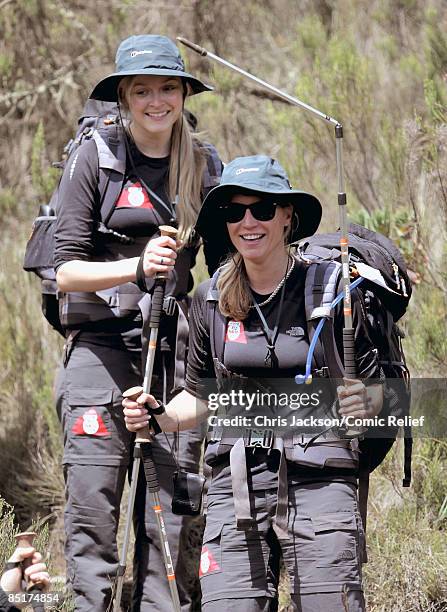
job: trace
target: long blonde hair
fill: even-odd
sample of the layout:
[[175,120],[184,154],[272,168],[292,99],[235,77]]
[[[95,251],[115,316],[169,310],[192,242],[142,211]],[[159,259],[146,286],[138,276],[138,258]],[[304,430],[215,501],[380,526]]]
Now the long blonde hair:
[[251,303],[250,289],[243,259],[239,252],[236,252],[229,257],[221,267],[217,283],[217,287],[219,294],[219,309],[223,316],[231,318],[238,321],[243,321],[248,315]]
[[[201,196],[202,178],[206,163],[205,155],[199,138],[200,134],[194,134],[191,130],[188,123],[182,114],[173,125],[171,137],[169,171],[169,181],[167,186],[169,199],[173,202],[177,194],[177,183],[179,199],[176,208],[179,233],[179,237],[185,244],[189,242],[201,205]],[[120,82],[118,88],[118,97],[126,112],[129,113],[128,95],[133,82],[136,76],[126,76]]]

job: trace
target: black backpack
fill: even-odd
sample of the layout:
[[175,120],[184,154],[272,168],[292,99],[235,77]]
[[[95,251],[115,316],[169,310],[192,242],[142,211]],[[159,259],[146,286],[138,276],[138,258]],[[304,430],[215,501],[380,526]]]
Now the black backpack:
[[[349,226],[349,258],[351,281],[359,287],[360,306],[370,339],[375,347],[382,374],[386,381],[382,414],[388,416],[404,417],[409,415],[411,397],[410,376],[406,363],[402,342],[405,333],[396,324],[406,311],[413,291],[403,256],[391,240],[384,236],[352,222]],[[340,280],[341,270],[340,233],[314,235],[298,244],[298,254],[309,263],[305,292],[306,314],[311,339],[315,333],[320,319],[311,317],[314,309],[332,303],[338,290],[339,282],[334,284],[328,294],[314,290],[319,281],[326,285],[324,279],[332,273]],[[373,429],[360,443],[361,456],[360,467],[370,473],[380,465],[391,448],[398,433],[399,427],[388,427],[382,435],[379,429]],[[344,373],[342,359],[337,346],[330,317],[323,326],[314,356],[319,367],[327,367],[329,377],[336,379],[342,378]],[[404,428],[405,458],[403,486],[408,487],[411,481],[411,427]],[[338,293],[338,300],[342,300],[342,294]]]
[[[96,230],[111,239],[129,243],[132,238],[116,233],[106,227],[121,191],[124,179],[126,164],[126,149],[117,103],[88,99],[78,122],[78,126],[75,136],[65,145],[62,160],[54,165],[64,171],[69,159],[73,158],[83,142],[93,139],[97,147],[99,168],[100,219]],[[65,337],[65,332],[59,317],[58,293],[53,264],[54,234],[59,204],[59,184],[52,195],[49,203],[40,206],[38,215],[34,221],[31,235],[26,246],[23,267],[26,271],[35,273],[41,280],[42,310],[45,317],[52,327]],[[221,172],[221,164],[214,147],[202,143],[208,157],[203,179],[203,188],[208,189],[216,185]],[[185,110],[185,117],[193,130],[197,127],[197,120],[193,114]]]
[[[100,195],[100,231],[107,231],[106,225],[121,190],[125,169],[126,151],[119,133],[118,109],[116,104],[89,99],[86,104],[79,119],[76,134],[64,147],[62,160],[53,164],[63,171],[68,162],[76,153],[83,142],[94,138],[98,148],[99,178],[98,188]],[[34,273],[41,278],[42,308],[43,314],[52,327],[65,337],[64,330],[60,321],[57,288],[53,263],[54,234],[59,203],[59,183],[51,197],[49,203],[40,206],[38,215],[34,221],[31,235],[26,246],[23,266],[26,271]]]
[[[362,315],[367,323],[368,332],[377,352],[383,375],[387,380],[383,413],[404,416],[409,414],[410,400],[410,378],[402,345],[403,333],[396,324],[406,311],[412,290],[404,259],[395,245],[386,237],[356,224],[349,224],[349,253],[352,285],[358,286]],[[340,233],[327,234],[317,234],[296,244],[297,255],[308,264],[305,285],[305,303],[309,340],[313,339],[316,334],[314,360],[309,359],[309,364],[316,364],[316,368],[307,372],[307,376],[316,373],[340,380],[344,376],[343,363],[336,341],[331,313],[336,301],[341,301],[343,294],[338,290],[341,273]],[[394,442],[398,432],[397,428],[387,428],[384,437],[377,431],[360,441],[360,470],[368,474],[381,464]],[[226,321],[217,308],[218,297],[217,286],[218,270],[213,276],[208,294],[206,319],[210,330],[212,355],[214,362],[222,362],[223,356]],[[405,462],[403,486],[411,486],[411,429],[405,426]],[[306,377],[299,376],[302,382]]]

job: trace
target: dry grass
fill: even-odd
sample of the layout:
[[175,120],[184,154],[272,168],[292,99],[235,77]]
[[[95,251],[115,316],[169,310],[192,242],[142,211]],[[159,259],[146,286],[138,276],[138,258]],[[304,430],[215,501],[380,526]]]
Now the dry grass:
[[[242,13],[237,0],[186,0],[161,7],[142,0],[111,0],[100,14],[94,7],[44,0],[37,2],[3,2],[0,23],[2,30],[0,73],[5,94],[0,96],[0,120],[4,133],[0,146],[3,156],[0,198],[2,241],[0,245],[0,350],[2,403],[0,407],[0,491],[15,508],[17,521],[26,528],[34,516],[56,516],[50,541],[51,557],[59,573],[63,535],[59,516],[63,500],[59,428],[52,401],[52,380],[61,344],[41,317],[38,283],[21,272],[21,258],[34,211],[50,191],[49,159],[57,159],[93,81],[109,71],[117,42],[135,30],[134,15],[139,14],[138,31],[163,32],[174,38],[179,32],[343,121],[345,129],[345,160],[349,211],[367,212],[365,220],[382,223],[388,233],[398,241],[413,269],[421,275],[406,321],[406,350],[414,373],[446,377],[447,365],[445,334],[446,302],[447,178],[446,174],[447,130],[445,79],[447,73],[446,8],[444,0],[360,1],[309,1],[274,0],[245,3]],[[445,519],[439,511],[446,496],[446,459],[441,442],[424,441],[416,452],[413,489],[401,492],[399,466],[390,459],[373,478],[370,500],[369,538],[370,561],[365,571],[369,606],[372,611],[423,612],[446,610]],[[316,192],[324,204],[324,230],[337,223],[334,140],[332,131],[306,113],[271,100],[244,81],[183,49],[190,70],[215,83],[219,94],[198,96],[188,103],[227,162],[233,156],[261,152],[275,156],[285,165],[295,186]],[[0,533],[12,533],[11,513],[0,519]],[[196,281],[204,278],[203,261],[196,272]]]

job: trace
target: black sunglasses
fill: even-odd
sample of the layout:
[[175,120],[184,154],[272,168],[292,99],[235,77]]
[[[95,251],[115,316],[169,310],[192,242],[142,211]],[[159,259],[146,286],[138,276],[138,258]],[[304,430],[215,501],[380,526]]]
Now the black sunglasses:
[[259,221],[269,221],[274,218],[278,204],[270,199],[263,199],[250,205],[234,202],[218,206],[224,222],[233,223],[240,222],[244,217],[248,209],[255,219]]

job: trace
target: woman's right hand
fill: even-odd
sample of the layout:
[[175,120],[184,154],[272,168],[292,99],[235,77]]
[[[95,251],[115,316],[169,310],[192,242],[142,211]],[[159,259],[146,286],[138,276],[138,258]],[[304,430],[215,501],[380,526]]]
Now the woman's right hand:
[[172,238],[168,236],[160,236],[149,241],[145,248],[143,263],[143,269],[144,273],[147,278],[152,278],[158,273],[168,273],[173,270],[177,256],[176,250],[181,245],[181,241],[176,241]]
[[142,392],[141,395],[135,400],[125,398],[122,403],[124,410],[124,419],[128,430],[132,432],[137,432],[141,429],[149,424],[150,417],[149,412],[145,404],[147,404],[151,407],[156,408],[160,405],[153,396]]

